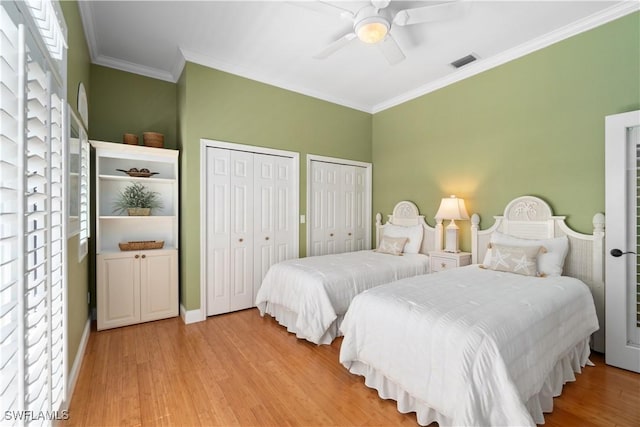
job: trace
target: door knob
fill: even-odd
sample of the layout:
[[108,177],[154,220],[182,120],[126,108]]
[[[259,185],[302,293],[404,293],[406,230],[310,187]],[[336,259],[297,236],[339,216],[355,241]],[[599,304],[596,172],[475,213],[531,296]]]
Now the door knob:
[[145,257],[146,259],[146,255],[144,254],[140,257],[144,259]]
[[238,240],[239,242],[243,242],[243,238],[239,238]]
[[619,257],[623,255],[630,254],[636,254],[635,252],[629,251],[624,252],[621,250],[616,248],[611,250],[610,253],[613,257]]
[[134,258],[137,259],[139,258],[139,255],[135,255]]
[[348,233],[348,236],[351,236],[352,234],[353,233]]
[[268,242],[269,238],[268,236],[264,238],[266,239],[264,240],[267,240]]
[[330,237],[333,237],[335,235],[332,233],[330,233]]

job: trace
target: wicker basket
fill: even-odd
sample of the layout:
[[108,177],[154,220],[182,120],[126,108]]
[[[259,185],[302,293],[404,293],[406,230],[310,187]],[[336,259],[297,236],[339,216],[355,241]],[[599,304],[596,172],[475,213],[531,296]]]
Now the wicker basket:
[[134,145],[138,145],[138,136],[134,134],[129,133],[125,133],[124,135],[123,133],[123,141],[125,144]]
[[153,132],[143,132],[143,141],[145,146],[157,148],[163,148],[164,142],[164,135],[159,133]]
[[161,249],[164,245],[164,241],[129,241],[131,242],[121,243],[118,244],[121,251],[147,250],[152,249]]

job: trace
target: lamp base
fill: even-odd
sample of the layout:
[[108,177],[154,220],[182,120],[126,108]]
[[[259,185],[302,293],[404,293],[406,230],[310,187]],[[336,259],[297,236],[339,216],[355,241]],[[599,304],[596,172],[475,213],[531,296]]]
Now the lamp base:
[[452,222],[446,227],[445,234],[445,245],[444,252],[456,253],[460,252],[458,244],[458,234],[459,228],[452,219]]

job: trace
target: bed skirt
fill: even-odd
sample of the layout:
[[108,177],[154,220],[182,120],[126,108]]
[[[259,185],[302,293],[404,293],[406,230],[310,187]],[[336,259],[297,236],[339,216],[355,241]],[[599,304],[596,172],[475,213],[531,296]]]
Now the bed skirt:
[[[590,354],[589,336],[567,352],[555,365],[545,380],[539,392],[530,398],[525,404],[532,420],[532,425],[539,424],[544,424],[544,413],[550,413],[553,409],[553,398],[561,395],[563,384],[576,380],[575,373],[581,373],[581,369],[586,365],[594,366],[588,358]],[[385,377],[382,373],[366,364],[358,361],[352,361],[349,367],[349,371],[354,374],[364,376],[366,386],[377,390],[380,397],[384,399],[392,399],[396,401],[398,411],[402,413],[416,412],[416,416],[418,424],[425,426],[435,421],[441,426],[449,426],[453,425],[452,419],[430,407],[427,403],[412,396],[394,382]]]
[[335,338],[342,335],[339,329],[339,327],[345,315],[339,315],[320,338],[319,340],[312,339],[297,328],[298,316],[299,314],[281,305],[267,302],[259,304],[258,307],[261,315],[268,314],[275,319],[278,323],[286,328],[288,332],[295,334],[297,338],[304,339],[319,345],[327,344],[331,344]]

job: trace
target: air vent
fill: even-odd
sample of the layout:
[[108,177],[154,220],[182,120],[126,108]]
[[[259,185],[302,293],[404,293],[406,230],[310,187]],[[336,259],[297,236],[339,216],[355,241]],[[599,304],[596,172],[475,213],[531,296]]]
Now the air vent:
[[449,64],[456,68],[460,68],[478,59],[478,57],[473,54],[470,54],[457,60],[452,62],[453,63]]

